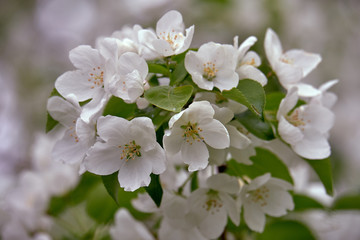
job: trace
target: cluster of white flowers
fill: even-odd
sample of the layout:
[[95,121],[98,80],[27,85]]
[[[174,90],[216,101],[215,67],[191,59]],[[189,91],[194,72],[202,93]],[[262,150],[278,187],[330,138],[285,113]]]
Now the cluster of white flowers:
[[[227,160],[234,159],[240,164],[252,165],[251,156],[255,155],[255,146],[261,146],[264,142],[248,131],[234,116],[247,110],[240,102],[225,98],[222,93],[236,88],[241,80],[250,79],[262,88],[269,82],[266,76],[259,68],[262,58],[250,49],[258,39],[252,35],[239,45],[237,36],[233,44],[205,43],[196,50],[188,50],[194,34],[194,26],[185,29],[181,13],[171,10],[158,21],[156,29],[144,29],[140,26],[126,27],[110,36],[98,39],[96,48],[80,46],[70,51],[69,57],[76,69],[65,73],[56,80],[55,87],[60,96],[52,96],[48,101],[47,109],[52,118],[65,127],[64,135],[56,144],[52,152],[53,160],[76,166],[80,174],[87,171],[99,175],[108,175],[118,172],[118,182],[126,192],[149,186],[152,174],[160,175],[161,186],[165,192],[159,208],[154,205],[141,210],[155,213],[162,218],[158,235],[159,239],[212,239],[220,237],[230,219],[238,227],[242,211],[248,228],[261,233],[265,225],[265,214],[276,217],[282,216],[295,207],[290,192],[293,185],[266,172],[250,179],[246,176],[230,176],[218,166],[226,166]],[[334,122],[334,115],[330,109],[337,99],[333,94],[326,92],[337,80],[326,83],[318,89],[300,81],[318,65],[322,58],[317,54],[307,53],[302,50],[291,50],[284,53],[277,35],[269,28],[264,39],[266,56],[286,95],[282,100],[274,117],[277,123],[274,127],[284,142],[290,145],[296,154],[307,159],[326,159],[331,153],[328,141],[328,134]],[[146,92],[153,88],[152,78],[161,79],[170,78],[167,82],[171,88],[182,86],[181,82],[173,83],[170,76],[176,72],[179,63],[171,57],[183,54],[183,69],[188,77],[181,79],[196,90],[188,103],[183,105],[182,111],[174,113],[168,112],[164,122],[155,124],[154,115],[146,114],[152,108],[161,108],[146,97]],[[132,239],[135,235],[140,239],[155,239],[144,225],[136,222],[126,210],[119,210],[110,235],[115,239]],[[127,119],[111,115],[101,116],[112,97],[121,98],[127,105],[136,103],[137,109],[133,115]],[[185,186],[196,174],[199,185],[191,190]],[[156,65],[161,71],[152,71],[148,64]],[[177,101],[169,93],[169,101]]]

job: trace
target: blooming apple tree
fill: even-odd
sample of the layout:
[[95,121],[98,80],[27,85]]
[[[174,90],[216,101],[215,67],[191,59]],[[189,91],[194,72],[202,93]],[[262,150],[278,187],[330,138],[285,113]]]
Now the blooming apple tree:
[[279,38],[273,30],[267,29],[264,43],[266,58],[256,53],[257,37],[251,36],[239,45],[239,37],[235,36],[232,44],[205,43],[198,48],[190,48],[195,31],[194,25],[186,28],[181,13],[172,10],[159,19],[155,29],[144,29],[138,25],[115,32],[112,36],[99,38],[95,48],[88,46],[80,46],[70,51],[69,57],[75,68],[59,76],[47,105],[48,115],[47,132],[62,128],[64,132],[55,145],[52,155],[54,160],[73,166],[81,176],[80,184],[67,195],[52,200],[49,209],[49,215],[60,216],[68,210],[67,204],[76,206],[84,201],[89,215],[97,223],[84,234],[99,234],[116,239],[222,239],[255,236],[268,232],[268,225],[283,221],[304,228],[303,224],[285,218],[289,212],[302,207],[302,198],[293,191],[294,181],[290,173],[291,163],[272,142],[280,142],[297,157],[295,161],[306,162],[314,169],[328,194],[332,195],[333,188],[330,167],[331,148],[327,138],[334,123],[334,115],[331,109],[336,100],[336,96],[326,91],[338,81],[331,81],[317,88],[301,81],[322,61],[320,55],[299,50],[283,51]]

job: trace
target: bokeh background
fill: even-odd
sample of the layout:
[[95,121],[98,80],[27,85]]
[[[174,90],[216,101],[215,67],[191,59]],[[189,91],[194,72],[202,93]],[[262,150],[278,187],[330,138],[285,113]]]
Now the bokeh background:
[[[304,80],[316,86],[333,79],[339,79],[339,83],[330,90],[338,95],[338,101],[333,110],[336,115],[336,123],[331,132],[330,142],[332,146],[336,196],[352,193],[359,193],[360,187],[360,61],[360,0],[291,0],[181,0],[10,0],[0,0],[0,174],[13,176],[29,166],[29,153],[36,134],[45,130],[46,116],[46,102],[57,77],[64,72],[73,69],[68,57],[69,50],[81,44],[94,45],[96,38],[100,36],[107,36],[126,25],[140,24],[144,27],[155,27],[156,22],[167,10],[176,9],[182,13],[186,26],[195,25],[195,32],[192,47],[198,47],[203,43],[211,41],[232,44],[234,35],[238,35],[240,42],[253,35],[258,38],[255,48],[263,57],[263,41],[266,29],[270,26],[278,33],[284,49],[298,48],[321,54],[323,59],[320,65]],[[338,214],[320,213],[307,216],[307,220],[321,239],[360,239],[360,212],[351,211]],[[331,201],[322,193],[320,188],[314,188],[320,197],[324,201]]]

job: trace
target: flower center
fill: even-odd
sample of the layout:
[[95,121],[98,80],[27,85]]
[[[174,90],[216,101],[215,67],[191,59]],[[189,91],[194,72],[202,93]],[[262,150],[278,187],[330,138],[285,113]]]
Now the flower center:
[[203,64],[203,77],[209,81],[211,81],[215,78],[218,71],[218,69],[216,67],[215,63],[209,62]]
[[104,79],[103,81],[104,74],[104,70],[103,72],[99,66],[97,67],[92,69],[92,71],[89,75],[91,76],[88,79],[89,82],[93,82],[94,86],[91,86],[91,89],[94,89],[95,86],[102,87],[103,85]]
[[185,130],[184,131],[183,137],[187,140],[185,141],[191,144],[189,145],[192,145],[193,141],[197,141],[199,142],[204,140],[204,138],[200,136],[199,132],[200,132],[204,131],[199,127],[197,127],[197,123],[191,123],[189,121],[187,125],[182,125],[181,128]]
[[303,117],[302,117],[299,109],[295,109],[291,115],[286,116],[286,118],[290,123],[296,127],[305,126],[306,124]]
[[122,152],[120,158],[121,160],[125,159],[126,161],[130,160],[134,160],[137,157],[141,157],[141,151],[140,153],[141,146],[136,144],[135,140],[131,141],[129,143],[122,146],[122,145],[117,146],[122,149]]
[[249,197],[251,201],[255,203],[259,203],[262,207],[267,205],[266,199],[269,197],[268,192],[269,194],[269,190],[266,186],[262,186],[262,187],[250,192],[249,193]]
[[175,31],[174,29],[170,31],[172,32],[165,33],[167,32],[160,32],[159,34],[159,38],[164,40],[168,42],[173,50],[177,49],[179,47],[178,40],[183,37],[182,33],[175,33]]
[[207,200],[202,206],[204,209],[212,214],[213,214],[216,212],[214,211],[219,212],[220,208],[224,207],[222,202],[218,197],[218,196],[217,192],[213,190],[209,190],[209,192],[207,193],[208,197]]

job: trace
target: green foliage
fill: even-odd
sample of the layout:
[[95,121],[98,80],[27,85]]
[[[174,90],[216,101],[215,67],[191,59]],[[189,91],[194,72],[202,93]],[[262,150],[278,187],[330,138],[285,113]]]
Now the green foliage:
[[320,203],[316,200],[308,196],[299,194],[295,194],[293,195],[293,199],[295,206],[294,212],[295,211],[301,211],[317,209],[324,209],[325,207]]
[[151,181],[148,187],[145,187],[146,192],[148,193],[158,207],[160,207],[161,202],[163,194],[163,190],[161,186],[160,181],[159,175],[151,174]]
[[280,92],[273,92],[266,95],[266,103],[264,111],[265,117],[265,119],[271,122],[277,122],[276,115],[281,101],[285,96],[286,95]]
[[111,115],[121,117],[126,119],[130,119],[134,117],[135,111],[135,110],[137,107],[135,103],[131,104],[129,104],[125,103],[122,99],[114,96],[112,96],[105,107],[103,114],[104,116],[109,115]]
[[193,91],[193,87],[189,85],[185,86],[175,87],[165,86],[161,86],[153,87],[146,91],[144,96],[150,103],[162,109],[173,112],[180,112],[191,96]]
[[317,160],[313,160],[305,159],[308,164],[312,167],[317,174],[324,186],[328,195],[333,196],[333,176],[332,171],[330,158],[325,158],[327,159]]
[[255,156],[250,157],[250,160],[254,163],[251,165],[247,165],[239,163],[233,159],[227,162],[227,167],[226,172],[230,175],[239,177],[246,176],[250,177],[252,179],[262,175],[266,173],[271,173],[271,176],[277,178],[282,179],[289,182],[289,183],[293,184],[293,180],[286,165],[274,154],[268,150],[261,148],[255,148],[256,152]]
[[332,209],[335,210],[360,210],[360,194],[354,194],[350,195],[345,195],[337,198],[333,204]]
[[157,73],[161,74],[165,76],[168,76],[169,75],[169,71],[165,65],[161,64],[152,63],[148,63],[149,72],[152,73]]
[[255,239],[260,240],[274,240],[272,239],[281,240],[290,240],[288,239],[295,240],[314,240],[316,239],[313,234],[307,226],[300,222],[292,220],[279,220],[281,221],[276,221],[272,222],[266,226],[264,231],[262,234],[258,234],[257,238]]
[[248,110],[240,114],[235,115],[235,118],[251,133],[257,137],[264,140],[270,140],[275,139],[275,136],[272,129],[271,125],[267,122],[260,119],[252,112]]
[[244,79],[239,81],[238,87],[230,90],[225,90],[221,93],[225,97],[231,99],[244,105],[251,111],[259,117],[263,119],[263,112],[265,104],[265,92],[262,86],[257,82],[253,80],[248,79]]
[[118,180],[118,171],[110,175],[101,176],[104,186],[108,193],[113,199],[118,205],[119,203],[119,199],[118,199],[120,187]]

